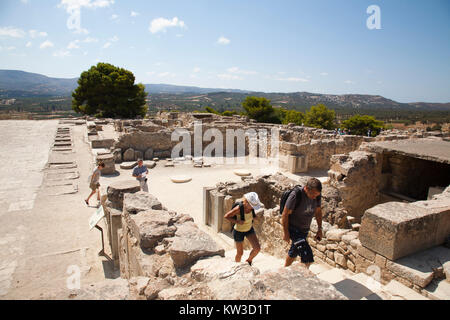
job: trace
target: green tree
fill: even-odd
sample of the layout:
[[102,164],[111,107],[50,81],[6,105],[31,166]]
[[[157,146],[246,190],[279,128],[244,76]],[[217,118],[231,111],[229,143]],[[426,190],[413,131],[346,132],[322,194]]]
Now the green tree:
[[324,104],[319,104],[316,106],[311,106],[310,110],[306,112],[305,119],[305,125],[311,127],[327,129],[331,130],[331,129],[335,128],[335,111],[327,108]]
[[100,117],[127,118],[133,118],[137,116],[145,116],[148,109],[145,102],[146,94],[144,85],[140,84],[134,84],[135,78],[132,72],[106,63],[99,63],[95,66],[92,66],[89,70],[82,73],[78,81],[78,86],[72,94],[72,109],[79,113]]
[[375,136],[379,134],[379,133],[384,127],[384,123],[381,121],[375,119],[375,117],[366,115],[356,115],[342,122],[342,127],[348,130],[350,130],[351,134],[361,135],[366,136],[369,129],[371,132],[371,136]]
[[237,112],[235,111],[226,110],[221,114],[224,116],[232,116],[237,114]]
[[284,118],[282,119],[282,123],[285,124],[293,123],[297,125],[302,125],[305,121],[305,115],[301,112],[294,110],[286,110]]
[[263,97],[248,96],[244,101],[242,105],[246,113],[251,119],[255,119],[257,122],[270,123],[281,123],[280,119],[277,116],[275,110],[272,106],[269,100]]
[[206,112],[214,114],[220,115],[220,113],[211,107],[205,107]]

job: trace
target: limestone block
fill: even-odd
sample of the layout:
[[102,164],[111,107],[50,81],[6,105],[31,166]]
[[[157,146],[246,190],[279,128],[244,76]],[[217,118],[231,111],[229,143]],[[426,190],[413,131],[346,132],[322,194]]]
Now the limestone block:
[[207,257],[217,255],[224,257],[225,253],[224,249],[217,244],[211,237],[201,230],[192,222],[186,222],[178,227],[175,237],[169,249],[169,253],[173,261],[175,267],[180,268],[188,265],[203,257]]
[[123,203],[123,212],[126,214],[137,214],[142,211],[145,211],[150,209],[155,210],[163,210],[162,205],[160,201],[154,196],[148,193],[149,192],[140,191],[135,193],[128,193],[124,194]]
[[123,206],[124,193],[135,193],[140,191],[140,183],[136,180],[128,180],[126,181],[120,181],[110,184],[107,189],[107,197],[113,208],[120,210],[122,210]]
[[136,150],[135,151],[135,157],[136,161],[138,159],[143,159],[144,154],[143,153],[142,151]]
[[430,204],[427,209],[424,203],[418,205],[409,203],[391,202],[381,204],[367,210],[363,217],[359,234],[359,238],[362,245],[383,256],[391,260],[395,260],[421,250],[429,248],[433,246],[442,244],[449,233],[450,235],[450,207],[435,206],[431,205],[433,201],[425,201]]
[[134,237],[139,240],[139,245],[143,248],[151,250],[158,244],[158,242],[167,237],[173,237],[177,229],[173,224],[172,216],[166,211],[158,210],[146,210],[148,211],[139,212],[139,214],[129,216],[130,228]]
[[335,252],[334,255],[334,259],[337,264],[344,268],[348,267],[347,266],[347,262],[346,259],[344,255],[338,252]]
[[144,160],[152,160],[154,155],[154,150],[152,148],[148,148],[145,152],[144,156]]
[[122,159],[123,157],[123,161],[136,161],[135,150],[131,148],[127,148],[129,149],[125,150]]
[[126,161],[128,162],[123,162],[120,164],[120,168],[123,169],[127,170],[132,169],[137,166],[137,161]]
[[397,262],[394,262],[387,259],[386,268],[397,276],[397,280],[401,282],[401,279],[407,280],[409,284],[414,284],[424,289],[433,279],[433,270],[426,271],[423,269],[416,268],[408,265],[408,262],[405,263],[404,257]]
[[376,254],[376,253],[362,245],[359,245],[357,249],[358,254],[367,259],[373,262],[375,260]]
[[349,229],[332,229],[327,232],[326,235],[327,240],[338,241],[340,241],[343,235],[344,235],[348,233],[352,230]]
[[115,162],[114,155],[110,153],[106,154],[99,155],[96,157],[97,163],[102,162],[106,165],[105,166],[101,171],[102,176],[103,175],[107,175],[114,174],[116,170],[115,169]]

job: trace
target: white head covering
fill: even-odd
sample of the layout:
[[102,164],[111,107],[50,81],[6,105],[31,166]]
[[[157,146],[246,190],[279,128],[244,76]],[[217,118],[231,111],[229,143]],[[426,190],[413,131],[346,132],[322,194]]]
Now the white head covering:
[[261,208],[262,204],[259,199],[258,194],[254,192],[249,192],[251,193],[246,193],[244,196],[245,198],[250,204],[254,210],[258,210]]

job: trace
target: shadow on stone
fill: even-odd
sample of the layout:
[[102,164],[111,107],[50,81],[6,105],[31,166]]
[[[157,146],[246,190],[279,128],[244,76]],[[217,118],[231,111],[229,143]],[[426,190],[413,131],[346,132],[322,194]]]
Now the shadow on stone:
[[120,176],[120,172],[119,171],[116,171],[112,174],[102,174],[102,177],[107,178],[114,178]]
[[371,300],[374,300],[372,296],[374,293],[369,289],[361,284],[353,280],[349,279],[345,279],[343,280],[338,282],[334,284],[334,287],[345,296],[351,300],[359,300],[364,297],[368,297],[371,296]]
[[112,260],[110,261],[102,261],[103,268],[104,274],[106,279],[116,279],[120,277],[120,270],[114,268],[114,261]]

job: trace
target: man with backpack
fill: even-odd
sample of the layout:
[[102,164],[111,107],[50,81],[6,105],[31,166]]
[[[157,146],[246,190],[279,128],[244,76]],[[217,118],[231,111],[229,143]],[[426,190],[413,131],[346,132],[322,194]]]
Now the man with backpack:
[[288,252],[285,263],[285,267],[290,266],[298,255],[301,257],[301,261],[308,268],[310,264],[314,262],[312,250],[307,241],[307,237],[312,219],[315,215],[318,226],[318,230],[315,238],[320,241],[322,237],[322,222],[321,199],[321,194],[322,186],[320,181],[315,178],[310,178],[304,188],[298,186],[291,190],[284,193],[287,198],[284,205],[283,198],[280,208],[282,211],[282,223],[284,234],[283,240],[289,243],[291,239],[291,246]]

